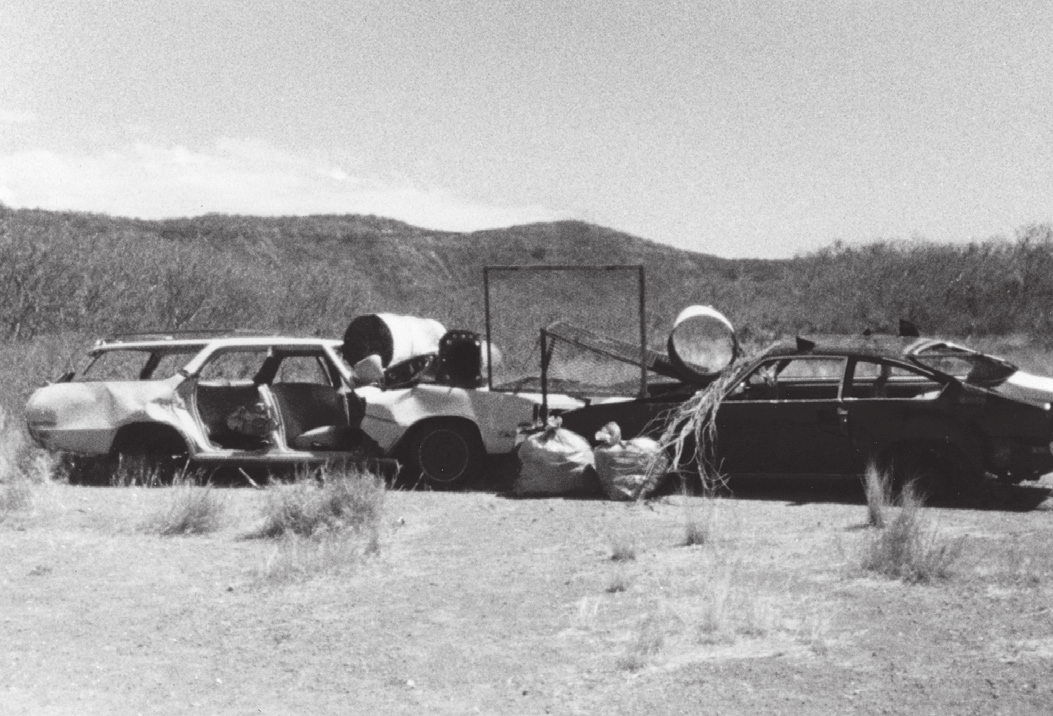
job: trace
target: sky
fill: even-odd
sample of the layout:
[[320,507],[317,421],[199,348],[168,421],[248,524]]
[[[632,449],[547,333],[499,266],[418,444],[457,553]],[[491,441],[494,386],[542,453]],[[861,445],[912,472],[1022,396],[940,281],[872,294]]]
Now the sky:
[[788,257],[832,244],[894,239],[961,241],[1008,236],[1029,223],[1053,223],[1053,4],[1047,0],[1000,2],[925,0],[739,0],[514,0],[4,0],[0,5],[0,204],[154,218],[219,213],[286,215],[368,212],[431,228],[462,231],[568,218],[592,222],[673,246],[728,257]]

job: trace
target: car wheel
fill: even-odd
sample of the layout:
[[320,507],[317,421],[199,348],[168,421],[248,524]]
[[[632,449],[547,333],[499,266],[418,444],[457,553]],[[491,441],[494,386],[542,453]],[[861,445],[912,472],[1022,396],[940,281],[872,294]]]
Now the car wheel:
[[484,450],[476,429],[467,423],[446,420],[430,422],[416,427],[407,435],[399,452],[399,460],[404,463],[403,476],[414,483],[422,481],[432,487],[446,489],[462,486],[474,482],[480,475],[484,458]]

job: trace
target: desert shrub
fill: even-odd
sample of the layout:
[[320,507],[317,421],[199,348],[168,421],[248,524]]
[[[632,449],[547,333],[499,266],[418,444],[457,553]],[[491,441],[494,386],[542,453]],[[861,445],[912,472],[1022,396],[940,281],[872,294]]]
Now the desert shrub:
[[620,593],[626,591],[632,583],[632,577],[623,569],[618,569],[612,574],[605,591],[608,593]]
[[26,510],[31,506],[34,493],[34,487],[49,480],[53,466],[53,460],[47,453],[32,447],[28,444],[20,425],[12,425],[7,412],[0,405],[0,523],[15,514]]
[[[686,253],[579,222],[530,225],[469,236],[430,232],[387,219],[360,216],[254,217],[213,215],[164,221],[144,221],[97,215],[0,208],[0,339],[25,340],[44,333],[77,332],[89,335],[141,328],[242,326],[301,332],[339,332],[349,316],[372,311],[423,312],[458,327],[481,327],[482,298],[477,288],[483,265],[546,262],[572,265],[589,263],[602,254],[610,264],[645,264],[649,275],[661,277],[648,285],[648,331],[660,343],[674,314],[691,303],[715,304],[733,320],[746,344],[797,331],[846,332],[894,327],[899,318],[910,318],[928,333],[977,336],[1033,331],[1046,335],[1053,326],[1053,228],[1048,224],[1021,226],[1013,241],[998,237],[979,242],[938,244],[924,241],[880,241],[862,245],[841,243],[785,261],[751,259],[735,260]],[[568,306],[585,302],[581,286],[566,286]]]
[[638,547],[636,535],[626,531],[617,531],[608,534],[607,540],[610,551],[610,560],[617,562],[623,562],[635,560],[637,556]]
[[284,583],[300,581],[322,574],[336,572],[356,563],[365,554],[373,554],[378,548],[375,540],[364,544],[354,534],[338,533],[326,533],[309,538],[288,534],[280,538],[272,551],[256,571],[257,577],[266,583]]
[[275,548],[257,571],[257,576],[265,582],[285,583],[344,568],[365,556],[378,553],[380,549],[380,528],[385,490],[382,477],[356,468],[341,470],[327,467],[301,471],[292,482],[274,482],[266,488],[262,524],[245,537],[275,539]]
[[210,484],[198,485],[192,478],[184,477],[179,479],[168,489],[167,502],[165,508],[147,520],[143,527],[147,531],[165,536],[199,534],[204,534],[216,531],[222,526],[228,503]]
[[279,538],[292,535],[309,538],[333,532],[348,531],[370,535],[375,541],[379,526],[384,496],[384,482],[379,476],[356,469],[342,471],[331,468],[322,468],[301,473],[290,483],[275,482],[268,487],[263,510],[263,524],[250,536],[262,538]]
[[4,522],[11,516],[28,508],[32,502],[32,484],[27,480],[19,478],[10,480],[0,481],[0,523]]
[[880,531],[871,536],[865,543],[862,564],[863,569],[909,582],[927,582],[947,577],[951,566],[961,555],[964,547],[964,538],[949,540],[942,538],[935,529],[926,524],[923,514],[923,501],[916,493],[911,484],[903,486],[895,514]]
[[629,646],[625,655],[621,658],[619,665],[624,669],[630,671],[637,671],[643,668],[661,652],[669,635],[681,629],[683,625],[682,620],[671,610],[662,606],[656,606],[645,615],[638,624],[635,637]]
[[681,496],[683,508],[683,537],[682,546],[699,546],[711,543],[716,536],[717,531],[716,522],[717,498],[710,496],[704,496],[699,500],[693,499],[686,494]]

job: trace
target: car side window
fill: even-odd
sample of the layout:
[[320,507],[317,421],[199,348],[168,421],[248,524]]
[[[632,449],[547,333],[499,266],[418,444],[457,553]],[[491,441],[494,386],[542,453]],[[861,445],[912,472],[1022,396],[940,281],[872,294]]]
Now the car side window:
[[791,356],[766,360],[747,375],[732,392],[731,397],[738,400],[778,401],[819,400],[837,400],[845,367],[846,359],[838,357]]
[[201,368],[199,375],[202,382],[225,383],[240,383],[251,382],[266,358],[268,353],[264,350],[233,350],[220,352],[213,356],[211,360]]
[[317,384],[331,386],[332,384],[328,371],[321,356],[315,355],[293,355],[282,358],[273,382],[277,383],[300,383]]
[[943,385],[930,375],[906,365],[894,362],[860,358],[855,360],[852,372],[845,391],[845,399],[931,399],[936,397],[942,389]]

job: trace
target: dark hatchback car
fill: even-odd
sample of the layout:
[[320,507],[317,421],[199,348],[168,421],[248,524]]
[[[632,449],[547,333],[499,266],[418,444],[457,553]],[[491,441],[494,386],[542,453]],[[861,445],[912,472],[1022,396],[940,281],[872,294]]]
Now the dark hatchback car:
[[[992,386],[985,372],[976,381],[939,370],[939,366],[958,362],[960,351],[944,357],[940,350],[917,351],[918,339],[889,336],[830,336],[777,343],[705,390],[722,390],[716,415],[715,466],[726,476],[860,476],[871,461],[891,470],[894,481],[924,476],[928,493],[961,493],[971,481],[990,473],[1010,483],[1036,479],[1053,470],[1053,420],[1049,403],[1005,395]],[[661,434],[669,414],[699,388],[685,385],[650,397],[615,403],[596,404],[561,414],[564,427],[591,438],[606,422],[617,422],[626,436]]]

